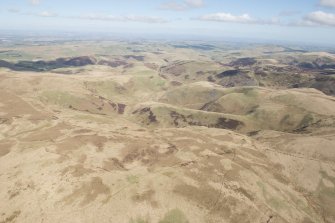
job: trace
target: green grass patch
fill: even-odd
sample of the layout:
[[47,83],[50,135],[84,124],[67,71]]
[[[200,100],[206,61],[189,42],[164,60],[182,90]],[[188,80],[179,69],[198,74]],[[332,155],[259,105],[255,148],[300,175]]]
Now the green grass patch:
[[163,219],[158,222],[160,223],[189,223],[185,215],[181,210],[177,209],[174,209],[166,213]]
[[139,181],[139,177],[134,175],[131,175],[127,176],[127,181],[132,184],[138,183]]
[[149,221],[142,218],[135,218],[137,219],[132,219],[128,222],[131,223],[149,223]]
[[67,92],[55,91],[45,91],[40,95],[40,99],[45,102],[54,104],[62,106],[68,106],[73,105],[79,102],[81,99],[72,95]]

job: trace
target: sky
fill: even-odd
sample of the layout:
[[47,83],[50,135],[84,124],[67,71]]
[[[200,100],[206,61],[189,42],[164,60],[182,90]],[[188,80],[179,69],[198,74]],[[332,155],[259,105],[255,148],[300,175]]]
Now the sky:
[[325,44],[335,45],[335,0],[84,0],[0,0],[0,35],[2,30],[40,31],[55,31],[99,33],[103,32],[112,33],[135,34],[169,36],[197,36],[220,39],[221,38],[252,39]]

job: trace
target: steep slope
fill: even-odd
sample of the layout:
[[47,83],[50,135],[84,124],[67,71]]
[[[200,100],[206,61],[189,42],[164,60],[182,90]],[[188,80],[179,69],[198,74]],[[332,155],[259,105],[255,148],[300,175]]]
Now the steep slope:
[[160,101],[178,106],[182,106],[198,110],[219,113],[226,115],[238,116],[246,123],[244,131],[256,131],[264,129],[284,131],[301,131],[313,125],[322,126],[334,126],[335,112],[334,99],[316,90],[299,89],[281,90],[273,90],[264,88],[246,87],[225,89],[214,84],[200,82],[180,87],[169,91],[161,97]]

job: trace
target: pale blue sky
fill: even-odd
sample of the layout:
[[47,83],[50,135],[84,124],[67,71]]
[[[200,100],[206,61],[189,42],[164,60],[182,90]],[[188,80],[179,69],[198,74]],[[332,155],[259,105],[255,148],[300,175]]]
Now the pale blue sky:
[[106,32],[172,35],[196,35],[216,38],[235,37],[239,38],[310,42],[315,43],[334,44],[335,34],[335,0],[93,0],[0,0],[0,30],[62,31]]

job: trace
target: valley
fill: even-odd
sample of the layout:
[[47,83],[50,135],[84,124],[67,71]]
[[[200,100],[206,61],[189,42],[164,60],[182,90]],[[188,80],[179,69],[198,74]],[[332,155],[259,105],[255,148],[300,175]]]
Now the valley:
[[65,222],[190,223],[262,222],[267,223],[316,222],[335,223],[335,87],[335,57],[333,53],[286,46],[253,44],[240,46],[230,43],[172,42],[144,41],[58,41],[0,45],[0,222]]

